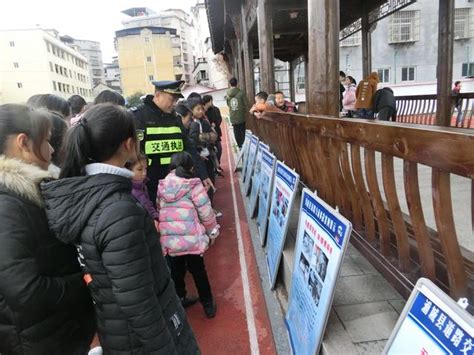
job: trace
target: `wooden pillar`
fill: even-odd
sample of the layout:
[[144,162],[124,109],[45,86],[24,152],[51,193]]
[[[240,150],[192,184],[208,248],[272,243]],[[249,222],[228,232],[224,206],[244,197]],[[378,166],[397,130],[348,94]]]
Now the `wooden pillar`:
[[257,14],[258,28],[259,51],[260,63],[260,71],[261,89],[269,93],[275,93],[274,68],[274,58],[273,35],[273,31],[272,14],[270,6],[270,0],[258,0]]
[[244,70],[243,58],[242,53],[242,46],[240,38],[237,41],[237,55],[236,53],[237,61],[237,65],[239,74],[239,78],[238,79],[239,83],[238,86],[243,89],[245,88],[246,84],[246,76]]
[[295,60],[291,60],[290,62],[289,60],[289,82],[290,96],[290,100],[293,102],[295,102],[295,86],[294,71],[295,65],[294,67]]
[[242,4],[241,9],[241,19],[242,39],[243,59],[243,63],[245,75],[245,89],[249,102],[253,102],[255,94],[254,91],[254,81],[253,58],[253,52],[250,47],[249,38],[246,22],[246,18],[245,13],[244,4]]
[[308,113],[328,115],[339,117],[339,49],[340,5],[339,0],[308,0],[308,74],[307,82],[309,97],[307,97],[308,109]]
[[438,43],[437,85],[437,102],[436,125],[445,126],[450,126],[452,112],[452,88],[453,56],[454,22],[454,18],[455,0],[439,0],[439,20]]
[[368,14],[367,0],[365,0],[363,4],[363,15],[361,20],[361,24],[362,50],[362,60],[363,78],[366,78],[370,73],[372,68],[371,47],[371,34]]

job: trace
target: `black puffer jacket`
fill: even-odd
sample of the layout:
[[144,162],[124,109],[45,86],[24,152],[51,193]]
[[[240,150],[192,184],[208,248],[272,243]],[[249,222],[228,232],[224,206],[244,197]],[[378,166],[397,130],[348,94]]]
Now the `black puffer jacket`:
[[199,353],[193,333],[187,322],[184,311],[176,294],[165,259],[162,254],[158,236],[153,222],[146,211],[138,204],[131,194],[131,180],[120,176],[109,174],[100,174],[90,176],[63,179],[42,185],[50,226],[58,238],[67,243],[78,245],[84,266],[84,272],[91,274],[93,281],[88,285],[94,300],[99,332],[99,338],[105,354],[194,354]]
[[48,177],[48,173],[34,166],[0,156],[0,353],[4,355],[17,354],[41,355],[86,354],[95,332],[92,302],[82,278],[75,248],[62,243],[55,238],[49,229],[39,188],[40,181]]

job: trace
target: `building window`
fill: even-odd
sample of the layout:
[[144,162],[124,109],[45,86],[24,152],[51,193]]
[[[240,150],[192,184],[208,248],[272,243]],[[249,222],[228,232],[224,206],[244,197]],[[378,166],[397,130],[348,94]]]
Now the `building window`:
[[54,91],[57,91],[57,88],[56,81],[53,81],[53,87]]
[[46,41],[46,45],[48,53],[49,52],[51,52],[50,43]]
[[415,67],[402,67],[402,74],[401,81],[414,81],[415,79]]
[[150,38],[147,36],[148,37],[144,37],[144,41],[145,43],[149,43],[150,42]]
[[154,76],[152,75],[150,75],[148,76],[150,81],[154,80]]
[[473,37],[473,32],[474,28],[473,24],[472,17],[474,13],[470,8],[456,8],[454,16],[455,17],[454,22],[454,39],[462,39],[469,38]]
[[147,62],[151,62],[152,61],[152,57],[151,56],[147,56],[146,60],[147,58]]
[[54,72],[54,67],[52,62],[49,62],[50,70],[52,72]]
[[387,83],[391,82],[390,81],[390,69],[386,68],[382,69],[380,69],[378,70],[378,74],[380,82]]
[[173,56],[173,65],[176,66],[181,66],[182,62],[181,64],[181,56],[179,55],[175,56]]
[[389,43],[400,43],[413,42],[419,40],[420,24],[420,17],[419,15],[420,11],[416,10],[411,10],[409,11],[399,11],[394,13],[390,18]]
[[22,88],[23,87],[21,82],[18,82],[17,84],[18,88]]
[[474,76],[474,63],[463,63],[462,66],[462,75],[463,77],[467,77]]
[[14,41],[10,41],[9,43],[10,47],[15,47],[15,42]]
[[361,31],[359,31],[355,33],[341,41],[340,42],[340,46],[343,47],[359,46],[361,43]]
[[19,68],[19,63],[18,62],[14,62],[13,64],[14,68]]

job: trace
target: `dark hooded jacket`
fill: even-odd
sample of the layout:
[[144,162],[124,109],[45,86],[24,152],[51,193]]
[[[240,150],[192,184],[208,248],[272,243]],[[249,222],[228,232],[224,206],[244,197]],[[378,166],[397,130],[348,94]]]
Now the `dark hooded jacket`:
[[95,323],[93,313],[92,301],[82,278],[75,248],[62,243],[55,238],[49,229],[39,186],[40,181],[50,177],[48,172],[26,163],[0,156],[0,353],[4,355],[20,354],[25,355],[59,355],[68,354],[77,355],[87,353],[95,332]]
[[63,179],[42,185],[50,226],[57,238],[66,243],[77,245],[85,274],[91,274],[92,281],[87,285],[94,301],[99,333],[99,339],[105,354],[194,354],[199,353],[193,333],[187,322],[184,311],[176,294],[165,259],[162,254],[158,236],[153,221],[145,210],[131,195],[131,181],[125,177],[109,174],[99,174]]
[[394,109],[392,110],[396,110],[396,100],[392,89],[387,87],[386,87],[376,91],[374,101],[375,99],[375,104],[374,106],[375,112],[379,112],[382,108],[384,108],[388,107]]

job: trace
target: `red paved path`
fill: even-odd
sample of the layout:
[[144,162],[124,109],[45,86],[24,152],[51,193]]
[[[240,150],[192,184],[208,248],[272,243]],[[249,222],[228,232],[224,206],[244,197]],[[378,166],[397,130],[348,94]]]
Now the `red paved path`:
[[[216,242],[205,254],[205,261],[212,289],[217,305],[217,316],[213,319],[205,318],[201,305],[197,304],[187,309],[189,321],[194,331],[203,354],[251,354],[244,298],[235,221],[230,175],[234,170],[233,166],[229,167],[228,160],[228,146],[227,128],[223,126],[223,152],[221,164],[225,171],[225,178],[218,177],[216,184],[218,190],[215,196],[215,207],[224,213],[223,217],[218,220],[221,225],[221,233]],[[246,261],[258,343],[259,354],[276,354],[275,348],[254,254],[243,203],[238,184],[238,176],[234,173],[234,186],[237,198],[237,204],[240,216],[240,224]],[[191,278],[187,278],[188,294],[196,292]],[[232,156],[230,164],[234,164]]]

